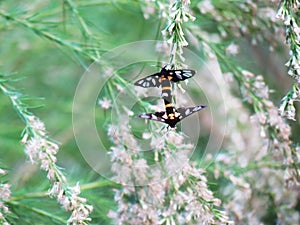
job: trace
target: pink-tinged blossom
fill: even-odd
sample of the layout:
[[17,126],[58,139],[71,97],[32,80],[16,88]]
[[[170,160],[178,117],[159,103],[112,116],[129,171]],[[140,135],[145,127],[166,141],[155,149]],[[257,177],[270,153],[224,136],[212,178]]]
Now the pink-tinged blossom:
[[[232,101],[233,96],[227,96],[230,100],[227,105],[230,114],[227,129],[231,131],[224,138],[225,148],[231,149],[227,152],[223,151],[216,157],[215,162],[214,170],[216,178],[226,179],[230,182],[220,187],[220,191],[225,195],[228,201],[225,205],[226,209],[237,223],[246,224],[261,224],[265,215],[265,211],[266,205],[272,205],[276,211],[278,220],[283,224],[297,224],[299,216],[294,208],[295,198],[297,199],[299,186],[299,180],[297,180],[299,170],[295,164],[295,152],[292,148],[289,138],[291,134],[290,128],[283,118],[279,115],[278,108],[267,98],[260,97],[268,97],[270,93],[261,94],[261,89],[265,90],[269,90],[261,77],[257,78],[252,72],[245,71],[243,80],[240,84],[244,88],[243,93],[246,97],[245,100],[254,105],[255,113],[251,118],[250,124],[248,118],[250,117],[249,112],[240,106],[241,102]],[[267,203],[269,190],[271,190],[274,202]],[[237,120],[241,115],[245,115],[243,120]],[[265,190],[267,194],[262,194],[259,190]],[[238,129],[238,133],[234,131]]]
[[124,87],[119,84],[116,84],[116,86],[117,90],[121,93],[124,93]]
[[91,218],[89,218],[89,214],[93,211],[93,207],[90,205],[86,204],[87,200],[85,198],[79,197],[80,191],[80,187],[78,182],[75,187],[63,187],[63,186],[60,182],[56,182],[53,186],[49,193],[51,196],[56,196],[59,203],[63,206],[66,211],[70,211],[71,212],[71,216],[68,220],[68,224],[76,225],[79,224],[86,224],[87,221],[91,221]]
[[34,116],[28,116],[29,123],[30,125],[39,135],[44,136],[45,136],[46,132],[45,124],[38,118]]
[[221,201],[213,196],[213,192],[208,189],[206,177],[203,170],[189,164],[189,154],[194,146],[186,142],[183,135],[174,131],[170,131],[163,135],[157,132],[153,132],[148,138],[154,140],[152,145],[158,153],[160,160],[150,166],[147,160],[143,158],[143,154],[139,154],[142,150],[140,146],[136,144],[127,146],[127,139],[134,139],[127,121],[125,119],[125,123],[110,126],[109,133],[115,145],[111,147],[110,153],[112,164],[112,170],[115,174],[115,178],[123,187],[119,190],[115,190],[115,200],[118,205],[117,211],[109,211],[108,216],[113,219],[115,224],[204,224],[232,224],[226,213],[217,209],[221,205]]
[[233,43],[232,43],[226,48],[225,52],[226,50],[226,54],[231,55],[237,55],[239,52],[239,46]]
[[53,186],[49,192],[49,196],[56,197],[58,202],[63,206],[66,211],[70,211],[71,215],[68,220],[68,224],[76,225],[81,224],[85,224],[86,221],[90,221],[89,215],[92,211],[93,207],[87,204],[85,198],[79,197],[80,192],[80,188],[78,182],[75,187],[70,187],[67,181],[67,179],[59,169],[56,164],[57,159],[56,155],[59,149],[59,146],[47,137],[46,129],[44,123],[40,121],[37,117],[33,116],[28,116],[29,125],[32,133],[26,133],[22,139],[22,143],[25,145],[25,152],[32,163],[39,164],[41,169],[47,172],[47,178],[51,181]]
[[5,201],[9,200],[11,195],[10,186],[9,184],[0,184],[0,199]]
[[[7,216],[10,212],[8,206],[4,202],[10,200],[11,196],[11,191],[10,189],[11,185],[6,183],[0,183],[0,224],[6,225],[10,225],[9,224],[6,219],[6,214]],[[1,168],[0,170],[2,170]]]
[[50,165],[52,165],[57,162],[56,161],[56,156],[55,156],[58,150],[58,145],[54,143],[43,138],[36,136],[38,137],[34,137],[27,141],[25,145],[25,152],[28,156],[31,162],[31,163],[35,163],[40,162],[41,164],[41,169],[48,171],[50,167]]
[[[143,14],[145,19],[149,19],[151,15],[155,14],[156,13],[159,19],[160,18],[165,18],[167,17],[166,6],[162,2],[153,0],[145,0],[143,6],[142,4],[142,8]],[[156,10],[157,9],[159,10]]]
[[102,109],[106,109],[104,110],[111,108],[112,107],[112,103],[110,99],[107,99],[105,96],[104,98],[99,100],[98,103],[102,108]]
[[269,143],[273,143],[270,146],[273,151],[274,158],[278,160],[280,158],[289,168],[294,170],[295,179],[298,179],[298,172],[294,165],[295,162],[292,157],[293,146],[292,148],[290,138],[291,133],[291,129],[289,125],[283,120],[279,113],[283,109],[278,109],[269,99],[269,95],[270,91],[268,87],[265,83],[262,76],[255,76],[247,71],[242,71],[245,78],[244,83],[245,88],[244,93],[249,103],[254,105],[256,112],[255,117],[257,118],[261,128],[261,137],[267,138]]
[[5,175],[6,173],[6,171],[0,168],[0,175]]
[[145,19],[149,19],[151,15],[152,15],[156,12],[154,3],[156,2],[152,0],[146,0],[145,3],[146,4],[142,6],[142,8],[143,14]]
[[[26,125],[21,142],[21,143],[25,145],[25,152],[31,163],[39,165],[41,169],[47,172],[47,177],[50,181],[52,185],[50,193],[60,202],[65,202],[61,205],[65,206],[66,201],[62,201],[63,197],[70,202],[69,207],[64,209],[71,211],[70,224],[82,224],[91,219],[88,216],[92,209],[90,205],[85,204],[86,200],[78,196],[80,192],[79,190],[79,185],[76,186],[76,189],[69,186],[66,178],[60,168],[56,164],[56,155],[59,149],[58,145],[47,135],[45,124],[37,117],[28,111],[28,107],[21,101],[20,94],[13,91],[7,90],[5,86],[0,85],[0,87],[5,94],[10,97],[15,109],[21,116]],[[0,214],[1,224],[7,224],[4,218],[4,214],[8,211],[8,208],[4,206],[2,200],[6,201],[10,196],[9,184],[0,184]]]

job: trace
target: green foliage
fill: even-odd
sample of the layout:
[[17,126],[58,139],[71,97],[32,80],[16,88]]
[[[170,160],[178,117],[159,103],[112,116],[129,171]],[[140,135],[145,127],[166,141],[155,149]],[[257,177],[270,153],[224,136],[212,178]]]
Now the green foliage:
[[[80,153],[74,137],[72,125],[72,108],[75,91],[80,79],[90,64],[101,59],[103,54],[120,45],[141,40],[169,40],[176,51],[172,53],[169,61],[175,68],[182,64],[181,52],[188,43],[188,48],[194,51],[204,61],[196,63],[202,67],[212,54],[218,60],[223,73],[231,73],[233,81],[227,82],[231,87],[226,89],[227,97],[239,100],[237,109],[233,103],[228,115],[233,135],[227,134],[218,156],[212,156],[216,160],[206,170],[211,188],[225,204],[234,201],[231,194],[236,191],[251,189],[253,199],[267,199],[268,205],[265,212],[256,217],[267,224],[272,224],[287,211],[292,215],[299,207],[299,200],[294,202],[294,207],[274,199],[271,181],[263,186],[256,187],[255,180],[261,178],[256,174],[264,174],[265,170],[270,170],[273,176],[277,170],[281,177],[275,181],[282,189],[278,192],[286,194],[283,183],[278,182],[281,178],[288,184],[296,183],[295,179],[299,177],[299,151],[297,147],[299,127],[293,123],[293,133],[286,132],[290,126],[276,113],[277,122],[272,121],[271,111],[280,104],[278,100],[287,92],[281,106],[281,115],[291,119],[299,118],[294,105],[299,99],[299,69],[292,56],[289,62],[288,69],[293,72],[292,77],[296,79],[290,91],[288,91],[291,81],[282,75],[285,55],[278,33],[279,25],[267,16],[257,13],[261,9],[276,9],[278,5],[257,1],[257,5],[248,1],[208,1],[215,7],[211,12],[204,8],[205,1],[192,1],[189,12],[182,9],[182,0],[170,5],[180,12],[181,18],[168,17],[164,15],[169,9],[166,1],[119,1],[97,0],[29,1],[18,1],[1,1],[0,6],[0,63],[0,86],[2,91],[0,97],[0,167],[8,171],[6,176],[0,175],[1,183],[10,183],[12,193],[11,198],[4,201],[10,211],[5,219],[12,224],[66,224],[71,213],[64,211],[55,198],[48,198],[49,184],[55,184],[60,176],[47,180],[45,171],[38,170],[39,165],[31,165],[20,142],[25,133],[33,134],[28,116],[37,115],[47,126],[47,138],[60,142],[60,150],[57,156],[57,171],[68,178],[68,182],[74,186],[78,181],[81,186],[82,195],[93,208],[91,224],[111,224],[111,220],[107,215],[110,210],[117,210],[113,189],[122,189],[119,185],[104,179],[92,170]],[[114,100],[120,91],[116,87],[124,88],[135,79],[157,62],[144,62],[140,64],[130,65],[116,72],[107,85],[99,94],[99,99],[106,98]],[[298,55],[299,40],[293,26],[299,21],[294,5],[298,2],[285,0],[280,9],[285,13],[283,17],[288,33],[287,40],[291,40],[291,54]],[[104,148],[109,149],[113,144],[107,132],[110,124],[119,120],[108,116],[115,108],[117,116],[123,115],[125,111],[119,106],[104,110],[97,106],[95,111],[97,128],[100,136],[104,139]],[[210,132],[209,125],[203,119],[204,127],[203,135],[199,138],[193,158],[198,161],[199,166],[205,165],[204,150]],[[131,110],[136,114],[142,110],[147,110],[160,99],[138,97],[132,88],[126,95],[136,98],[137,103]],[[143,139],[143,129],[150,131],[162,129],[157,125],[131,119],[130,124],[135,138]],[[266,153],[264,157],[250,158],[264,152],[263,147],[257,152],[245,155],[252,148],[250,144],[263,140],[269,142],[268,148],[277,153]],[[248,135],[263,134],[256,142],[247,136],[247,129],[252,129],[249,123],[250,114],[255,115],[258,121],[256,130],[252,130]],[[193,99],[205,100],[203,91],[192,83],[189,92]],[[241,51],[237,58],[226,50],[231,43],[239,44]],[[252,219],[245,216],[242,221],[228,205],[230,217],[244,225]],[[143,153],[150,163],[154,163],[154,156],[157,152]],[[209,208],[217,218],[223,218],[218,209]],[[291,24],[286,24],[288,12],[293,15]],[[277,92],[270,96],[267,83]],[[245,71],[246,68],[257,74],[267,74],[262,77]],[[292,174],[290,179],[283,178],[284,172]],[[268,89],[267,96],[262,95],[262,88]],[[185,18],[192,19],[194,15],[197,20],[186,22]],[[269,53],[269,49],[273,50],[276,57]],[[253,210],[253,206],[249,198],[249,207]],[[173,145],[171,150],[176,151],[177,146]],[[239,119],[240,114],[248,118]],[[284,160],[276,161],[277,157]],[[262,187],[268,190],[262,192]]]

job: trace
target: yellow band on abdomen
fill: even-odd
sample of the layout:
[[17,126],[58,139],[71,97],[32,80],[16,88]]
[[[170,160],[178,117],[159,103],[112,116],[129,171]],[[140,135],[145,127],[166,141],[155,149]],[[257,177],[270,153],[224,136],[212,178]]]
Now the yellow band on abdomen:
[[165,86],[167,87],[162,87],[162,90],[171,90],[171,87],[169,86]]

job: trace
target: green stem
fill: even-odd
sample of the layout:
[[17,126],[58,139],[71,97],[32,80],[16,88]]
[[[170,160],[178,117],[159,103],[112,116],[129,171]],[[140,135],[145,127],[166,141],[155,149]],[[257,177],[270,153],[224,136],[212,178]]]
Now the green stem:
[[103,180],[99,181],[98,181],[90,183],[84,184],[80,186],[82,191],[84,190],[88,190],[97,188],[110,187],[119,187],[120,185],[114,182],[107,180],[101,181]]
[[10,20],[22,25],[27,28],[28,28],[33,31],[37,34],[44,37],[49,40],[57,43],[60,45],[65,46],[70,49],[71,49],[76,52],[80,53],[95,61],[98,59],[98,58],[92,55],[87,52],[77,43],[65,40],[62,39],[55,35],[37,27],[36,25],[31,23],[27,20],[18,18],[12,16],[8,13],[2,10],[0,10],[0,15],[8,20]]
[[11,199],[13,201],[17,201],[29,199],[40,198],[44,198],[49,196],[48,193],[49,192],[32,192],[34,193],[30,193],[18,196],[11,196],[10,200]]
[[[112,187],[118,187],[119,185],[111,181],[105,181],[107,180],[101,181],[103,180],[99,181],[98,181],[85,184],[81,185],[80,186],[81,191],[95,189],[95,188]],[[48,192],[32,192],[34,193],[30,193],[18,196],[12,196],[11,199],[13,201],[17,201],[29,199],[40,198],[45,198],[49,196]]]
[[92,32],[89,29],[83,18],[79,15],[79,13],[75,4],[72,0],[64,0],[65,3],[66,1],[66,3],[70,8],[73,13],[77,18],[84,32],[83,35],[87,37],[93,37],[93,36]]
[[22,204],[18,202],[14,201],[7,201],[8,204],[20,207],[21,208],[23,208],[31,211],[42,216],[50,218],[51,220],[55,220],[63,224],[67,224],[67,221],[57,216],[47,212],[47,211],[42,210],[34,207],[32,207],[28,205]]
[[[273,161],[264,161],[256,162],[258,161],[253,161],[246,166],[244,167],[236,166],[238,165],[233,166],[231,165],[227,167],[228,166],[220,166],[220,171],[223,172],[227,170],[234,171],[235,171],[235,176],[240,176],[238,175],[244,174],[251,171],[255,171],[261,169],[269,168],[270,169],[282,169],[285,167],[281,164],[283,163],[276,163]],[[213,164],[210,168],[209,166],[210,171],[213,173],[215,168]]]

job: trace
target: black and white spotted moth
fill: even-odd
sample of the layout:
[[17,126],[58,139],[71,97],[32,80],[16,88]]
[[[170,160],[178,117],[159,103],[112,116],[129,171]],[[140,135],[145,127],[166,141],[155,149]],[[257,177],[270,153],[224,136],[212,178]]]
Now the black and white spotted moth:
[[166,69],[166,66],[162,68],[160,72],[146,77],[139,80],[134,83],[135,85],[140,86],[145,88],[154,87],[160,87],[162,82],[162,79],[160,78],[164,77],[170,81],[175,82],[177,82],[185,80],[195,75],[195,71],[193,70],[186,69],[178,70],[170,70]]
[[197,112],[206,107],[207,106],[202,105],[194,106],[196,107],[178,108],[176,109],[172,106],[170,106],[166,105],[166,111],[157,112],[153,113],[144,113],[139,115],[138,117],[141,118],[157,121],[162,122],[168,124],[171,128],[175,128],[177,123],[196,112]]
[[193,70],[186,69],[178,70],[170,70],[165,68],[168,66],[166,66],[162,68],[160,72],[146,77],[139,80],[134,83],[136,86],[140,86],[145,88],[154,87],[162,87],[162,98],[168,101],[168,102],[172,102],[171,87],[171,81],[173,82],[177,82],[185,80],[195,75],[195,71]]
[[135,82],[135,85],[147,88],[150,87],[160,87],[161,85],[162,91],[162,97],[164,101],[166,111],[162,111],[153,113],[144,113],[139,115],[139,118],[142,118],[162,122],[168,124],[171,128],[175,128],[177,123],[196,112],[197,112],[206,107],[206,106],[202,105],[194,106],[196,107],[178,108],[177,109],[172,105],[171,82],[177,82],[182,81],[191,77],[195,74],[195,71],[186,69],[180,70],[168,70],[164,66],[160,72],[146,77],[139,80]]

